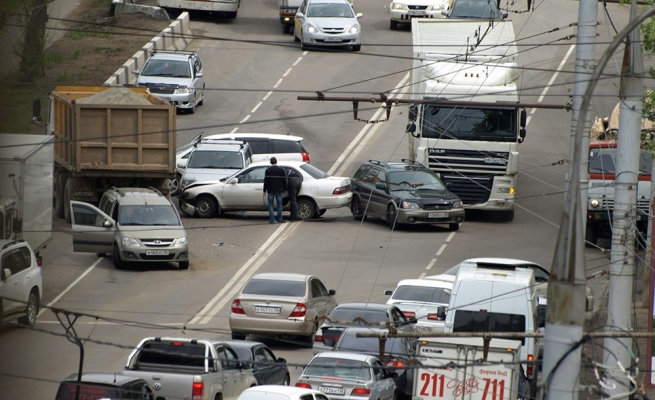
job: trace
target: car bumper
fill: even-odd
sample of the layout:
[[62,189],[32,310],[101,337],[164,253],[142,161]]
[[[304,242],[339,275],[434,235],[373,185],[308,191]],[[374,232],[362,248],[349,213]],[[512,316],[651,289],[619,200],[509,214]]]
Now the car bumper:
[[324,209],[339,208],[348,206],[352,201],[352,193],[350,192],[345,194],[339,195],[334,195],[327,197],[315,197],[314,199],[319,209]]
[[322,46],[331,47],[355,45],[361,45],[361,36],[359,33],[355,34],[335,34],[335,35],[320,33],[315,33],[303,32],[303,40],[305,44],[312,46]]
[[428,322],[423,320],[419,320],[414,327],[416,332],[420,334],[431,333],[439,333],[444,331],[444,321],[440,321]]
[[280,22],[283,25],[289,26],[293,26],[294,24],[294,19],[296,11],[294,8],[293,12],[282,12],[281,10],[279,14]]
[[314,322],[300,319],[278,319],[250,317],[239,314],[231,313],[229,317],[229,323],[231,331],[242,333],[252,333],[266,335],[278,335],[285,334],[292,335],[307,336],[312,333],[314,326]]
[[422,14],[410,15],[410,12],[407,10],[390,10],[390,19],[399,23],[411,23],[411,19],[416,18],[439,19],[445,18],[441,13],[441,10],[436,11],[432,10],[421,10]]
[[[398,212],[397,223],[404,224],[442,224],[459,223],[464,221],[465,212],[463,208],[462,209],[446,210],[431,210],[433,211],[418,209],[399,209]],[[439,217],[435,215],[439,213]]]
[[[173,262],[184,262],[189,261],[189,255],[188,246],[183,246],[153,249],[151,248],[139,247],[123,246],[120,250],[120,255],[122,260],[128,262],[164,262],[168,261]],[[154,250],[160,253],[158,254],[148,254],[148,252]]]
[[189,109],[194,107],[195,101],[195,93],[191,93],[177,94],[160,94],[154,93],[155,96],[165,101],[167,101],[174,105],[178,108],[185,109]]
[[190,216],[194,216],[196,207],[186,201],[181,199],[179,199],[179,207],[181,211]]

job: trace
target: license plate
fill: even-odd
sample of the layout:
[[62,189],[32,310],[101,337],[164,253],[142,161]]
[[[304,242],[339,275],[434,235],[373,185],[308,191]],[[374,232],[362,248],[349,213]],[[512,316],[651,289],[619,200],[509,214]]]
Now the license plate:
[[341,38],[337,37],[325,37],[324,40],[326,42],[342,42],[343,40]]
[[146,255],[169,255],[169,251],[167,250],[146,250]]
[[421,10],[410,10],[409,12],[408,10],[408,15],[417,16],[422,16],[426,15],[426,12]]
[[321,386],[318,390],[324,393],[329,394],[344,395],[345,393],[345,389],[343,388],[329,387],[325,387]]
[[255,311],[256,313],[273,314],[280,314],[281,309],[279,308],[281,307],[269,307],[259,306],[255,306]]
[[432,332],[432,328],[427,326],[415,326],[415,330],[419,333],[430,333]]
[[428,213],[428,218],[446,218],[449,216],[448,213],[438,212],[431,212],[433,213]]

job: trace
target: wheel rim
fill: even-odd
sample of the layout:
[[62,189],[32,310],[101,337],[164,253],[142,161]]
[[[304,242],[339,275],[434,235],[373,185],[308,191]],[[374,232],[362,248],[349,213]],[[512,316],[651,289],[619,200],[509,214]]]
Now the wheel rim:
[[357,198],[355,199],[353,199],[352,208],[352,212],[354,216],[358,217],[362,215],[361,203],[359,199]]
[[307,219],[312,217],[312,214],[311,216],[313,210],[312,206],[308,203],[303,201],[298,203],[298,214],[299,218],[303,219]]
[[37,312],[37,307],[38,309],[36,297],[34,294],[31,294],[28,303],[26,312],[28,321],[30,325],[30,326],[34,324],[36,320]]
[[210,211],[211,211],[211,207],[208,200],[206,199],[200,199],[197,203],[197,210],[200,215],[209,215]]
[[169,180],[170,192],[173,193],[177,192],[178,190],[178,179],[176,178]]

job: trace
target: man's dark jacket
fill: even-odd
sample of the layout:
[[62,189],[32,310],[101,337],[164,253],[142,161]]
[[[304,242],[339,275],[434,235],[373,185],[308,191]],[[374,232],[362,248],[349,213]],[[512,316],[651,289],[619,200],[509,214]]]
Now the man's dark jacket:
[[264,184],[263,190],[267,193],[281,193],[287,190],[287,177],[284,169],[277,165],[273,165],[267,169],[265,173]]

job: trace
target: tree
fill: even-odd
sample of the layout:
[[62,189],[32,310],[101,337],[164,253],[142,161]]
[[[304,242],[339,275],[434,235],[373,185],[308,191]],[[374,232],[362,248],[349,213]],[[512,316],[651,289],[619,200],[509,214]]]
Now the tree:
[[21,82],[32,83],[37,77],[41,77],[45,75],[45,61],[44,57],[46,37],[46,25],[48,18],[47,5],[52,0],[21,0],[24,13],[18,16],[23,20],[24,34],[22,43],[18,43],[16,50],[21,60],[19,70]]

